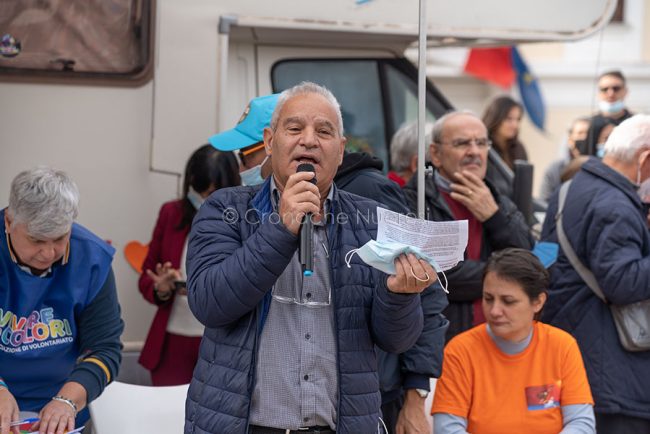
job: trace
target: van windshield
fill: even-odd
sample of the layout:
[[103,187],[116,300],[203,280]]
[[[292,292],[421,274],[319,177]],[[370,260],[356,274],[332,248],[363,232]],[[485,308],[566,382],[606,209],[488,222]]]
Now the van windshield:
[[[392,135],[403,123],[417,120],[417,84],[414,78],[417,74],[413,65],[405,61],[405,65],[398,64],[394,59],[342,59],[313,59],[283,60],[275,64],[272,70],[272,84],[274,92],[280,92],[303,81],[312,81],[324,86],[331,90],[341,105],[345,134],[348,139],[346,150],[366,152],[384,161],[384,172],[388,171],[390,154],[389,147]],[[432,121],[449,109],[449,104],[434,92],[427,94],[427,120]]]

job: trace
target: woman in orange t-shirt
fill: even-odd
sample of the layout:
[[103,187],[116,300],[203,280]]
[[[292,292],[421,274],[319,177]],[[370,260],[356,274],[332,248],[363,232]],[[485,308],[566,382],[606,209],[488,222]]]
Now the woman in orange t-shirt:
[[494,253],[487,262],[483,278],[483,309],[487,322],[463,333],[451,340],[445,349],[441,376],[437,383],[432,410],[436,434],[455,434],[459,433],[492,434],[524,433],[528,434],[595,433],[595,423],[592,397],[581,355],[575,339],[562,330],[536,321],[546,300],[546,289],[549,283],[548,273],[536,257],[528,250],[511,248]]

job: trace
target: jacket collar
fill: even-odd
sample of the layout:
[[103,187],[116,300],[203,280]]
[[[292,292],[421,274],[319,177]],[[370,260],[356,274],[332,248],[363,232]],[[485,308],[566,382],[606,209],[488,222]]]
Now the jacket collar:
[[267,178],[255,195],[251,201],[251,205],[253,209],[255,209],[260,219],[260,220],[264,221],[273,211],[270,194],[271,188],[271,181],[272,175],[267,177]]
[[[439,195],[433,177],[433,172],[430,170],[425,170],[425,199],[436,199]],[[405,186],[404,189],[413,191],[417,193],[418,180],[418,171],[416,171],[408,182]]]
[[[425,173],[425,183],[424,181],[425,189],[425,219],[431,219],[431,208],[437,208],[443,213],[453,220],[453,216],[451,210],[445,200],[441,200],[440,196],[440,192],[435,184],[433,172],[428,169]],[[417,180],[418,174],[417,170],[403,189],[412,191],[417,198],[417,192],[418,182]]]
[[603,164],[601,160],[595,157],[590,157],[587,162],[584,163],[581,170],[601,179],[620,190],[630,198],[630,200],[639,207],[643,206],[641,200],[637,193],[635,186],[631,181],[619,172],[604,164]]

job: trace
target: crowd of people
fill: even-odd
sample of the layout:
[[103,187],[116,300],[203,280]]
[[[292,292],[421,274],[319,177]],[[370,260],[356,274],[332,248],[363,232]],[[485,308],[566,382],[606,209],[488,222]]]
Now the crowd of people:
[[[627,351],[620,343],[609,306],[595,294],[563,247],[548,271],[536,255],[536,240],[526,219],[512,200],[512,177],[504,176],[517,159],[528,159],[518,135],[524,107],[507,95],[491,101],[482,117],[463,110],[449,112],[427,126],[428,160],[434,169],[425,173],[425,219],[435,221],[468,220],[468,242],[463,261],[446,272],[449,294],[444,293],[431,258],[398,252],[368,261],[348,254],[377,239],[377,206],[403,214],[417,212],[417,125],[403,124],[391,141],[391,166],[387,177],[382,161],[366,153],[347,151],[341,109],[333,93],[318,84],[304,82],[281,93],[253,98],[236,126],[213,136],[190,156],[185,169],[182,197],[161,207],[138,284],[144,299],[158,307],[139,359],[156,386],[190,383],[185,410],[185,433],[274,434],[278,433],[401,434],[431,433],[429,413],[434,415],[435,433],[650,433],[650,351]],[[41,166],[21,173],[12,182],[8,207],[2,212],[5,235],[0,244],[0,434],[7,434],[25,411],[38,415],[40,432],[59,434],[88,422],[87,407],[117,375],[120,363],[122,322],[111,264],[115,249],[76,222],[79,191],[66,173]],[[631,115],[622,102],[627,91],[624,76],[615,70],[599,77],[600,114],[575,120],[568,131],[568,157],[553,163],[546,174],[542,198],[549,203],[540,240],[557,244],[560,224],[581,263],[593,273],[609,304],[624,305],[650,299],[650,239],[648,209],[636,190],[650,175],[650,115]],[[313,266],[309,269],[300,253],[303,220],[312,221]],[[558,218],[558,187],[571,178],[566,201]],[[438,378],[432,409],[424,409],[432,378]]]
[[540,198],[547,203],[551,196],[561,183],[570,179],[575,175],[582,164],[591,156],[604,157],[604,144],[615,127],[633,115],[626,107],[624,101],[628,91],[625,76],[617,70],[603,72],[598,78],[598,90],[599,112],[592,116],[584,116],[574,119],[568,128],[566,144],[567,152],[566,156],[554,162],[546,168],[540,191]]

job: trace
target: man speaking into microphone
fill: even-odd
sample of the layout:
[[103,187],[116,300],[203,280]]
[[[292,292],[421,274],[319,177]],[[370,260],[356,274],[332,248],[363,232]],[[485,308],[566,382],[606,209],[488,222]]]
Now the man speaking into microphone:
[[[396,258],[396,275],[387,275],[354,258],[349,269],[344,262],[346,253],[377,237],[376,202],[335,189],[333,178],[342,159],[345,140],[339,103],[327,89],[312,83],[302,83],[281,94],[264,138],[266,153],[272,157],[273,174],[261,186],[221,189],[207,199],[193,222],[187,254],[188,296],[193,314],[206,326],[197,364],[187,397],[185,433],[217,433],[247,434],[304,433],[375,434],[380,424],[380,397],[374,344],[389,352],[401,353],[413,345],[420,333],[423,321],[419,293],[436,281],[436,273],[428,263],[410,255]],[[302,221],[308,214],[313,224],[311,253],[313,258],[312,275],[305,275],[299,257],[299,235]],[[297,171],[300,164],[311,164],[314,171]]]
[[[313,214],[309,213],[303,217],[299,237],[300,242],[299,251],[299,255],[300,263],[302,267],[303,275],[308,277],[313,274]],[[315,169],[313,165],[308,163],[303,163],[298,166],[297,171],[300,172],[310,172],[315,173]],[[315,177],[310,180],[310,182],[315,185],[316,183],[316,178]]]

